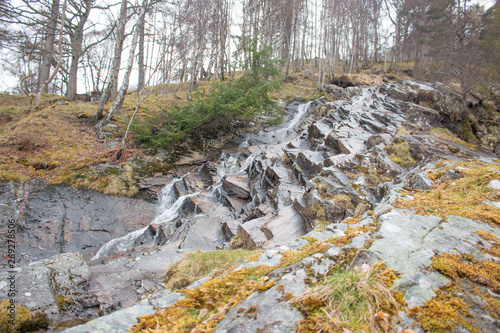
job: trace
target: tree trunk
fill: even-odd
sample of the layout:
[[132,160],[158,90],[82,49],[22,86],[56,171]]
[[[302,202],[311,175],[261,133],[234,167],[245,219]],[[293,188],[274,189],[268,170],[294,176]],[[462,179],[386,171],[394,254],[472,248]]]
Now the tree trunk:
[[[138,91],[140,91],[144,88],[145,80],[144,50],[145,34],[145,20],[142,20],[141,24],[137,27],[139,34],[139,43],[138,48],[139,46],[138,55]],[[144,2],[143,5],[144,6],[146,2]]]
[[[50,71],[53,60],[54,46],[56,31],[57,21],[57,17],[59,13],[59,8],[60,0],[53,0],[51,10],[51,19],[47,27],[47,35],[42,56],[42,63],[40,71],[38,86],[38,91],[43,83],[47,81],[50,75]],[[48,93],[48,86],[47,85],[41,93]]]
[[102,115],[104,108],[105,103],[107,102],[112,94],[113,89],[116,89],[117,85],[118,78],[118,74],[121,62],[121,55],[123,47],[125,24],[126,26],[127,4],[127,0],[122,0],[120,11],[119,24],[118,22],[116,41],[114,52],[113,65],[110,75],[109,81],[106,88],[101,97],[100,103],[97,111],[94,118],[97,121],[102,118]]
[[91,8],[92,0],[84,0],[85,7],[85,11],[80,15],[80,19],[72,34],[70,35],[71,43],[71,62],[69,75],[68,79],[67,94],[67,100],[74,100],[76,96],[77,92],[78,70],[79,61],[82,54],[82,45],[84,33],[84,27],[87,20],[89,16]]
[[36,102],[35,106],[38,107],[40,106],[43,91],[48,91],[48,87],[49,83],[53,80],[59,69],[62,63],[63,51],[62,44],[63,38],[63,34],[65,22],[66,10],[67,0],[64,0],[61,17],[61,22],[59,34],[59,40],[58,44],[59,56],[58,62],[54,71],[49,77],[46,81],[42,82],[42,83],[36,96]]
[[136,47],[138,43],[139,33],[140,33],[139,28],[143,23],[147,4],[147,0],[144,0],[139,14],[139,18],[133,38],[130,50],[126,73],[125,73],[122,84],[117,96],[110,109],[105,122],[109,122],[114,113],[116,113],[121,107],[123,103],[125,95],[128,89],[130,76],[132,69],[134,60],[135,52]]

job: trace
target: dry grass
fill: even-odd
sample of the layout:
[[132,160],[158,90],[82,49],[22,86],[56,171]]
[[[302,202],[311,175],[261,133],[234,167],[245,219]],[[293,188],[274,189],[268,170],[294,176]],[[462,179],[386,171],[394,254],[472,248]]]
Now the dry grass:
[[[8,95],[1,98],[12,108],[12,121],[0,126],[0,178],[9,179],[25,180],[31,177],[40,177],[50,181],[68,170],[77,170],[87,166],[99,163],[107,158],[107,154],[100,146],[93,132],[92,126],[82,121],[93,114],[93,104],[76,102],[64,105],[50,104],[45,104],[39,109],[27,112],[26,107],[29,103],[28,98]],[[53,101],[57,99],[52,96],[45,96],[44,100]]]
[[428,133],[440,139],[456,143],[464,146],[469,148],[470,149],[474,149],[478,147],[462,140],[446,128],[432,128]]
[[414,200],[404,201],[400,200],[396,203],[396,207],[412,209],[419,214],[426,215],[434,215],[446,218],[451,215],[460,216],[473,219],[477,219],[497,226],[500,225],[500,208],[495,206],[483,203],[485,200],[500,201],[500,192],[486,187],[493,180],[500,180],[500,166],[496,164],[488,164],[477,161],[463,162],[459,164],[460,172],[464,177],[456,180],[450,179],[444,176],[447,170],[453,169],[452,166],[443,167],[443,171],[436,173],[444,175],[439,179],[435,179],[439,182],[431,191],[418,191],[413,194]]
[[199,251],[189,253],[184,256],[184,258],[172,265],[166,273],[165,282],[167,288],[177,289],[181,289],[187,286],[193,282],[223,268],[233,265],[257,254],[261,254],[261,251],[251,251],[240,249],[236,250],[224,250],[203,252]]
[[390,158],[396,163],[406,168],[412,166],[416,163],[416,160],[412,157],[410,145],[403,139],[396,137],[390,145],[386,147],[387,152],[390,154]]
[[399,306],[390,287],[396,277],[395,273],[379,263],[370,269],[346,270],[338,270],[330,273],[324,281],[307,290],[301,295],[291,298],[290,302],[297,305],[305,316],[300,325],[300,332],[343,332],[343,328],[356,332],[387,332],[390,328],[390,316],[395,314]]

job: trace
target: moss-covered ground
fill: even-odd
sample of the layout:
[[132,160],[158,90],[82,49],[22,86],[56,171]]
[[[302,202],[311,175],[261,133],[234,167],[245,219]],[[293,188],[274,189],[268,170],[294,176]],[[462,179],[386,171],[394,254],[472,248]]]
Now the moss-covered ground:
[[[484,332],[493,329],[484,318],[500,319],[500,303],[498,299],[500,292],[500,241],[492,234],[479,230],[475,233],[480,237],[481,241],[474,246],[485,255],[479,258],[469,253],[454,254],[440,253],[433,257],[429,269],[439,272],[449,278],[452,282],[436,291],[437,295],[420,306],[410,309],[409,314],[426,332],[447,332],[465,329],[470,332]],[[435,182],[431,189],[426,191],[407,191],[414,199],[399,201],[395,206],[413,210],[420,214],[440,216],[444,219],[451,215],[473,219],[494,228],[500,228],[500,209],[492,203],[500,200],[500,192],[488,186],[492,180],[500,180],[499,164],[473,160],[468,162],[455,162],[443,161],[437,164],[436,168],[428,172],[429,177]]]
[[[397,203],[397,207],[411,209],[422,215],[433,215],[445,218],[450,215],[454,215],[473,219],[477,219],[495,226],[500,225],[500,208],[488,203],[488,201],[500,201],[500,192],[488,187],[489,183],[494,180],[500,180],[500,165],[473,160],[469,162],[451,163],[446,163],[442,162],[440,167],[428,172],[429,178],[435,181],[433,189],[428,191],[419,191],[408,193],[413,196],[414,200],[402,200]],[[459,173],[459,179],[454,179],[448,176],[447,172],[453,171]]]

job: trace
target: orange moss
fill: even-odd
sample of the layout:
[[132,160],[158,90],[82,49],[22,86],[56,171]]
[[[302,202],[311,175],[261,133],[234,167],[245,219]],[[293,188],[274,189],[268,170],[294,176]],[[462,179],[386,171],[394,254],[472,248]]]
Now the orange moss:
[[[211,332],[224,317],[228,310],[230,309],[254,292],[260,289],[265,290],[271,284],[263,278],[273,269],[265,266],[261,266],[257,268],[245,268],[236,272],[232,272],[222,277],[214,278],[204,283],[198,288],[191,290],[184,290],[185,298],[177,301],[174,305],[165,310],[154,315],[149,315],[138,318],[138,323],[129,331],[134,332],[146,332],[154,328],[158,332],[189,332],[196,328],[198,332]],[[198,315],[202,309],[208,309],[208,318]]]
[[482,251],[498,258],[500,258],[500,241],[493,235],[489,233],[481,231],[476,231],[476,232],[480,237],[492,245],[489,249],[485,249]]
[[468,320],[469,319],[473,318],[469,310],[469,306],[460,299],[451,295],[445,291],[441,290],[437,290],[437,296],[425,302],[424,306],[417,306],[412,308],[408,313],[408,315],[416,320],[422,327],[426,331],[439,333],[442,332],[451,331],[460,326],[467,328],[471,331],[477,332]]
[[276,284],[276,280],[269,279],[267,275],[272,271],[278,268],[287,267],[296,263],[303,259],[316,253],[325,251],[330,247],[326,244],[313,242],[297,250],[291,250],[282,254],[280,265],[276,267],[263,266],[247,268],[227,273],[227,269],[221,271],[225,274],[221,276],[212,275],[209,280],[196,289],[184,290],[185,298],[177,301],[174,305],[161,312],[151,315],[139,317],[138,322],[130,331],[135,332],[148,332],[152,330],[156,332],[189,332],[195,329],[198,332],[212,332],[220,321],[230,309],[254,292],[261,292],[270,289]]
[[440,272],[453,280],[462,279],[466,278],[481,285],[488,286],[494,293],[500,293],[500,262],[489,260],[480,260],[468,255],[456,255],[444,253],[442,255],[434,257],[431,262],[431,267]]
[[353,238],[359,235],[361,235],[367,232],[372,232],[377,229],[378,225],[377,223],[371,223],[358,227],[350,227],[345,231],[345,235],[337,238],[331,238],[326,241],[330,242],[336,246],[344,246],[352,241]]
[[[454,215],[474,219],[478,219],[493,225],[500,225],[500,208],[492,205],[484,204],[484,200],[500,201],[500,192],[487,187],[490,181],[495,180],[500,180],[500,173],[496,172],[500,170],[500,166],[493,164],[489,164],[473,160],[473,161],[460,163],[462,178],[454,180],[450,179],[444,179],[431,190],[427,191],[418,191],[412,194],[415,200],[404,200],[400,199],[396,202],[395,206],[399,208],[406,208],[411,209],[422,215],[434,215],[446,218],[450,215]],[[444,171],[452,168],[451,166],[447,166]]]

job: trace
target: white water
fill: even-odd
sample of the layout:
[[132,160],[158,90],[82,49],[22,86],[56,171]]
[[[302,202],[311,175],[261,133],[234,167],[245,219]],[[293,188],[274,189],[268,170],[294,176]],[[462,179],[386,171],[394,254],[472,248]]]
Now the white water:
[[240,145],[241,148],[244,148],[254,144],[275,144],[280,143],[287,139],[291,133],[297,130],[298,125],[302,121],[304,117],[307,113],[313,101],[306,102],[308,103],[301,104],[297,107],[297,111],[294,115],[292,119],[288,122],[287,126],[282,128],[273,130],[268,132],[260,130],[257,134],[253,134],[247,135],[244,141]]
[[[199,195],[200,192],[186,194],[182,196],[178,197],[175,187],[176,183],[183,181],[183,178],[189,173],[180,178],[172,179],[162,190],[158,196],[159,202],[158,214],[150,224],[161,224],[172,221],[178,217],[183,206],[187,198]],[[254,136],[257,141],[266,144],[274,144],[282,141],[288,137],[290,133],[297,130],[297,125],[301,122],[308,111],[312,102],[308,102],[298,106],[297,111],[286,127],[270,132],[266,132],[260,131],[258,135],[248,136],[244,142],[247,147]],[[144,227],[144,228],[131,232],[126,235],[112,240],[103,245],[92,260],[96,260],[114,253],[125,251],[134,245],[134,242],[146,232],[149,226]],[[227,175],[247,170],[252,164],[256,156],[252,154],[241,163],[234,157],[223,153],[220,158],[224,160],[219,166],[217,170],[217,175],[220,181]],[[217,200],[222,196],[221,189],[222,181],[212,187],[212,194]],[[159,235],[154,235],[155,239]]]
[[312,102],[313,101],[309,101],[308,103],[302,104],[297,107],[297,112],[291,120],[286,128],[277,131],[277,135],[279,135],[282,133],[289,134],[290,130],[296,130],[296,126],[302,119],[307,112]]
[[[176,195],[174,187],[176,183],[182,181],[182,178],[175,178],[168,183],[161,191],[159,197],[160,204],[156,218],[152,222],[151,224],[159,224],[171,221],[178,217],[180,209],[181,209],[185,201],[189,197],[196,196],[199,192],[181,196],[176,199]],[[116,253],[124,251],[133,246],[134,242],[147,231],[149,225],[141,229],[129,233],[121,237],[112,240],[103,245],[97,253],[91,260],[96,260],[106,256],[113,252]]]
[[159,214],[155,218],[151,224],[160,224],[168,222],[173,220],[179,216],[179,212],[187,198],[195,196],[201,192],[195,192],[197,193],[187,194],[180,197],[172,204],[167,203],[171,202],[170,198],[166,198],[166,200],[160,203]]
[[116,252],[121,252],[126,250],[134,244],[135,240],[141,236],[145,232],[146,232],[149,226],[143,228],[132,232],[124,236],[114,239],[103,245],[97,253],[91,260],[96,260],[108,255],[113,250]]

